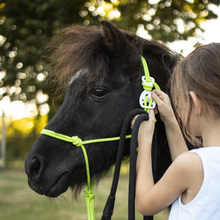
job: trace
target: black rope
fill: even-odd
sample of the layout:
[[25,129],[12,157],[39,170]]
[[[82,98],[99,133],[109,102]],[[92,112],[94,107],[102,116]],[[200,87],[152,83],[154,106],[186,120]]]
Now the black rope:
[[[148,114],[142,109],[133,109],[127,116],[122,126],[117,154],[114,173],[110,194],[107,200],[103,213],[101,220],[111,220],[111,217],[113,213],[114,206],[115,200],[115,196],[117,189],[119,179],[121,163],[122,162],[125,143],[125,137],[127,133],[127,131],[130,126],[131,121],[134,116],[138,114],[142,114],[142,115],[138,117],[132,130],[131,146],[133,146],[130,150],[135,151],[135,155],[136,155],[136,148],[133,144],[135,144],[132,142],[136,142],[137,147],[137,139],[138,131],[140,124],[143,120],[148,120]],[[130,189],[130,183],[129,186],[129,191],[133,192],[131,196],[129,192],[129,200],[134,202],[129,202],[129,216],[131,215],[133,220],[135,219],[135,189],[136,175],[136,156],[132,156],[133,157],[135,158],[134,161],[130,159],[130,163],[135,163],[132,167],[135,167],[135,173],[133,170],[132,172],[133,174],[129,177],[133,183],[131,187],[134,187],[134,188]],[[154,160],[155,161],[153,165],[151,166],[156,167],[156,161]],[[156,168],[155,170],[154,175],[156,174]],[[130,209],[133,210],[130,214]],[[137,125],[137,121],[139,125],[138,127]],[[147,219],[145,220],[151,220],[149,219],[151,218]],[[131,152],[130,153],[130,158],[131,156]],[[140,120],[143,118],[141,122]],[[134,132],[135,129],[135,134]],[[130,171],[131,172],[131,168]]]
[[117,189],[119,179],[121,163],[122,162],[124,149],[125,143],[125,137],[127,133],[128,127],[130,127],[130,124],[133,117],[138,114],[142,114],[146,112],[142,109],[135,109],[129,113],[125,119],[122,126],[119,143],[116,160],[115,166],[114,175],[111,188],[110,194],[106,203],[101,220],[110,220],[113,213],[115,198],[115,196]]
[[[154,133],[152,145],[152,163],[153,177],[155,183],[156,177],[157,161],[157,134],[155,129]],[[147,220],[153,220],[153,216],[144,216],[144,218],[142,219]]]
[[[129,183],[129,198],[128,203],[129,201],[128,208],[129,212],[128,213],[128,219],[130,220],[134,220],[135,218],[135,199],[136,179],[136,170],[137,152],[136,150],[138,146],[137,137],[138,139],[138,132],[141,122],[149,119],[148,115],[144,114],[141,114],[136,120],[132,130],[132,137],[130,145],[130,164]],[[157,143],[156,130],[155,130],[153,138],[152,151],[152,163],[153,175],[154,181],[156,178],[156,174],[157,154]],[[144,216],[144,220],[152,220],[154,216]]]
[[143,120],[148,120],[149,118],[147,114],[141,114],[143,115],[139,115],[139,116],[136,120],[132,130],[132,138],[130,144],[130,163],[129,182],[129,190],[128,209],[128,219],[130,220],[134,220],[135,218],[135,198],[136,180],[136,166],[137,154],[137,150],[136,150],[138,146],[137,140],[138,136],[138,132],[140,125]]

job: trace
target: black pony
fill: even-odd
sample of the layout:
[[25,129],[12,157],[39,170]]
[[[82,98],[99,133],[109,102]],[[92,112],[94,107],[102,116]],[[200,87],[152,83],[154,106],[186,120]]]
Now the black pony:
[[[107,22],[103,20],[101,28],[76,25],[66,27],[56,32],[47,50],[51,58],[51,63],[58,85],[66,90],[65,97],[62,105],[59,109],[56,114],[45,128],[69,136],[77,136],[83,140],[88,140],[119,136],[122,124],[127,114],[132,110],[139,107],[139,97],[143,89],[141,83],[141,76],[144,75],[143,68],[140,57],[141,54],[147,60],[151,76],[155,78],[162,90],[169,93],[168,82],[174,66],[181,56],[171,51],[163,45],[156,42],[143,39],[131,33],[120,30]],[[45,135],[40,135],[33,146],[28,155],[25,164],[25,169],[27,174],[30,187],[37,193],[51,197],[56,197],[65,192],[70,185],[77,195],[85,185],[87,180],[84,156],[81,148],[76,147],[72,143],[68,143]],[[118,141],[112,142],[90,144],[85,146],[88,155],[91,175],[91,179],[100,179],[104,171],[109,170],[116,160]],[[171,162],[164,126],[159,117],[157,117],[156,130],[157,130],[159,146],[157,164],[157,180],[161,177]],[[129,140],[127,140],[124,156],[129,156]]]

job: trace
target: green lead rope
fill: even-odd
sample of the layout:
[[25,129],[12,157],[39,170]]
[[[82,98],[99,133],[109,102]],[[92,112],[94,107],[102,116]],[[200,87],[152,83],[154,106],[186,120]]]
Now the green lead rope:
[[[120,139],[120,137],[105,138],[83,141],[77,136],[72,136],[72,137],[58,133],[55,132],[47,129],[43,129],[40,133],[66,142],[74,143],[72,144],[74,145],[81,148],[83,152],[86,166],[87,182],[87,187],[85,191],[84,189],[84,195],[86,199],[87,208],[88,212],[88,220],[95,220],[94,207],[94,199],[95,197],[93,191],[94,186],[96,181],[95,178],[91,183],[90,175],[89,162],[86,150],[84,146],[85,144],[89,144],[93,143],[102,142],[116,141]],[[131,135],[127,135],[126,138],[131,138]]]

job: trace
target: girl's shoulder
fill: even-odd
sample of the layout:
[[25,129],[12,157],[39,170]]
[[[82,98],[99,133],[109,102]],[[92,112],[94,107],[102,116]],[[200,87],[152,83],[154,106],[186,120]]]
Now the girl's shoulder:
[[202,168],[202,164],[200,156],[192,151],[188,151],[190,152],[186,152],[181,154],[175,159],[173,163],[174,163],[174,165],[179,167],[184,170],[184,169],[188,170],[188,169],[192,170],[190,169],[195,166],[198,167]]
[[193,200],[196,196],[201,188],[202,184],[203,184],[204,176],[203,164],[201,159],[199,155],[195,153],[188,152],[182,154],[178,157],[176,159],[176,165],[174,166],[179,166],[180,168],[179,169],[182,173],[185,179],[185,185],[186,189],[183,193],[181,199],[183,204],[186,204]]
[[[168,177],[171,179],[178,179],[181,181],[182,189],[184,189],[181,193],[189,189],[194,188],[194,184],[195,178],[196,177],[199,183],[202,183],[203,179],[203,165],[201,159],[199,155],[194,153],[187,152],[179,155],[173,162],[165,174],[166,176],[168,173]],[[201,184],[197,184],[200,185],[201,187]]]
[[201,158],[198,154],[194,153],[192,153],[189,151],[190,152],[183,153],[177,157],[173,164],[176,168],[178,170],[179,170],[186,179],[186,186],[188,189],[191,188],[196,188],[194,187],[195,185],[195,177],[197,178],[198,184],[200,187],[203,180],[204,175],[203,164]]
[[[213,147],[208,147],[196,149],[180,155],[176,159],[173,164],[176,168],[181,174],[183,183],[187,189],[182,193],[181,201],[184,205],[187,204],[193,200],[194,202],[199,200],[203,194],[207,195],[208,190],[215,191],[220,193],[219,185],[220,177],[220,164],[219,160],[220,156],[220,147],[216,146],[211,146]],[[193,199],[197,196],[197,200]],[[210,182],[210,179],[215,180]],[[208,194],[212,194],[210,192]]]

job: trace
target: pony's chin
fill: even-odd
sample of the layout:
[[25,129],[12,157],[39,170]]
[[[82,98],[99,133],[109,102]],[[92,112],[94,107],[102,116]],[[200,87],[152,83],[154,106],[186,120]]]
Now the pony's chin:
[[68,175],[67,177],[66,173],[63,173],[63,174],[56,178],[56,180],[52,182],[50,181],[47,182],[52,184],[45,184],[47,185],[43,187],[38,185],[37,185],[31,181],[28,182],[31,189],[32,189],[37,193],[41,195],[44,195],[50,197],[56,197],[65,192],[66,192],[69,186]]
[[66,192],[69,186],[70,185],[66,183],[68,182],[67,179],[66,175],[62,175],[49,189],[45,194],[46,196],[51,197],[56,197],[65,192]]

